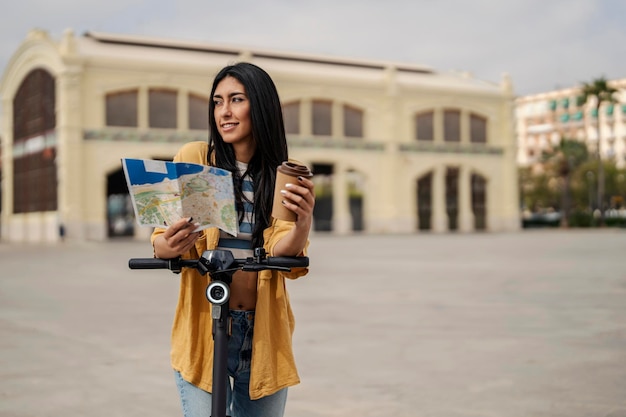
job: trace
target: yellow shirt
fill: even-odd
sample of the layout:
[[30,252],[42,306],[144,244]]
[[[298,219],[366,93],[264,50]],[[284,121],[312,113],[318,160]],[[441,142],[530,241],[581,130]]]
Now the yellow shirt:
[[[293,268],[291,272],[259,271],[257,283],[257,296],[251,364],[250,387],[250,399],[257,399],[270,395],[285,387],[296,385],[300,382],[296,367],[292,349],[292,338],[295,322],[285,284],[285,278],[295,279],[308,273],[308,268]],[[202,276],[194,268],[184,268],[181,274],[180,291],[173,324],[171,343],[171,363],[173,368],[181,373],[183,379],[208,392],[212,391],[213,345],[212,330],[211,305],[206,298],[206,289],[210,280],[208,275]],[[201,164],[207,164],[208,145],[204,142],[192,142],[184,144],[173,160]],[[269,257],[273,255],[273,249],[277,242],[292,229],[294,223],[273,219],[271,224],[264,232],[264,247]],[[197,259],[204,251],[216,248],[219,237],[219,231],[216,227],[203,230],[203,235],[198,239],[194,249],[181,257],[187,259]],[[156,228],[152,235],[151,241],[164,232],[165,229]],[[306,249],[301,255],[306,256]]]

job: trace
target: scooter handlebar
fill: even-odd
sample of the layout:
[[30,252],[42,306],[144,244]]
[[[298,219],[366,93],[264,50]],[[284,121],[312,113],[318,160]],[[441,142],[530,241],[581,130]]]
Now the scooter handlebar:
[[134,258],[129,260],[129,269],[170,269],[170,260],[166,259],[152,258]]
[[271,267],[285,267],[289,268],[308,267],[309,265],[309,257],[267,257],[267,265]]
[[[254,258],[240,259],[234,259],[231,268],[240,269],[251,271],[258,271],[267,269],[286,270],[293,268],[301,268],[309,266],[309,257],[268,257],[255,262]],[[185,260],[177,258],[171,259],[149,258],[131,258],[128,263],[130,269],[168,269],[179,273],[182,267],[191,267],[198,268],[202,264],[197,260]],[[204,269],[204,273],[209,272]]]

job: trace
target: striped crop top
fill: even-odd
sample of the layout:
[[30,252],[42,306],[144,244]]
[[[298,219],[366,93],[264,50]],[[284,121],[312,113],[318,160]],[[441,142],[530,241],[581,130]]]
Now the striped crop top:
[[[221,230],[217,249],[230,250],[235,258],[245,258],[253,256],[252,239],[252,233],[254,222],[253,208],[254,194],[254,190],[251,176],[247,175],[243,178],[242,191],[245,198],[243,202],[243,206],[244,214],[242,219],[239,224],[239,232],[237,236],[233,236]],[[245,173],[247,169],[247,164],[237,161],[237,165],[241,175]]]

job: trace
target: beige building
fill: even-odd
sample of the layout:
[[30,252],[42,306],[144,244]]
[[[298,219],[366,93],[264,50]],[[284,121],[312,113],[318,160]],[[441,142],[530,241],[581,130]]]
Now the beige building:
[[[619,168],[626,166],[626,79],[610,80],[608,85],[620,91],[615,96],[619,102],[613,104],[605,103],[600,107],[599,118],[595,111],[595,103],[592,99],[586,106],[581,99],[581,86],[557,90],[544,93],[520,97],[516,99],[516,124],[518,148],[517,160],[520,166],[530,166],[539,163],[542,151],[547,151],[558,145],[562,138],[575,139],[586,142],[592,156],[597,152],[598,142],[600,140],[600,151],[603,159],[614,159]],[[599,121],[600,139],[596,127]]]
[[184,141],[207,140],[208,95],[214,74],[226,64],[246,60],[265,68],[276,82],[283,105],[291,155],[313,167],[317,188],[315,230],[341,234],[359,230],[368,233],[470,232],[476,230],[499,231],[518,230],[520,225],[516,173],[512,86],[506,75],[499,85],[477,80],[466,74],[441,73],[421,66],[220,46],[210,44],[95,33],[76,36],[69,30],[57,41],[42,30],[32,30],[12,56],[0,84],[2,104],[2,239],[8,241],[57,241],[61,235],[73,240],[104,240],[112,236],[133,234],[142,239],[151,231],[132,226],[125,181],[121,170],[120,157],[170,159]]

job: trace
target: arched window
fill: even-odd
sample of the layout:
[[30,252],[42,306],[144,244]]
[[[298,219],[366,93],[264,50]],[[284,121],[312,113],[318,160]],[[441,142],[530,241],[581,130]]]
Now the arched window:
[[175,129],[177,126],[177,92],[173,90],[163,89],[149,89],[149,127],[156,128],[168,128]]
[[42,69],[37,69],[29,73],[22,82],[14,98],[14,143],[27,137],[36,135],[54,128],[56,124],[55,113],[55,80],[48,72]]
[[455,109],[448,109],[444,111],[444,142],[460,142],[460,111]]
[[448,217],[448,230],[453,231],[458,229],[459,198],[459,168],[455,167],[447,167],[445,180],[446,210]]
[[475,143],[487,143],[487,119],[481,116],[474,114],[470,114],[470,142]]
[[472,174],[471,179],[471,191],[472,199],[471,203],[474,216],[474,226],[475,230],[485,230],[487,227],[487,183],[486,178],[478,174]]
[[433,174],[432,171],[417,179],[417,188],[418,230],[431,230],[432,200],[432,186]]
[[285,134],[293,134],[297,135],[300,134],[300,104],[299,100],[294,102],[287,103],[282,106],[285,129]]
[[434,112],[431,110],[420,113],[415,116],[416,130],[416,139],[420,141],[434,141],[434,127],[433,129]]
[[188,99],[188,121],[189,129],[196,130],[208,130],[208,115],[209,103],[208,98],[192,94],[189,94]]
[[313,135],[324,136],[332,136],[332,101],[315,100],[312,104],[313,108],[312,121]]
[[349,137],[363,137],[363,111],[355,107],[345,105],[343,106],[344,126],[344,136]]
[[138,127],[138,109],[138,94],[137,90],[126,91],[111,93],[106,95],[106,126],[132,127]]
[[55,110],[55,80],[46,70],[38,69],[29,73],[22,82],[13,100],[13,213],[22,213],[48,211],[53,211],[57,209],[57,183],[55,130],[56,125]]

